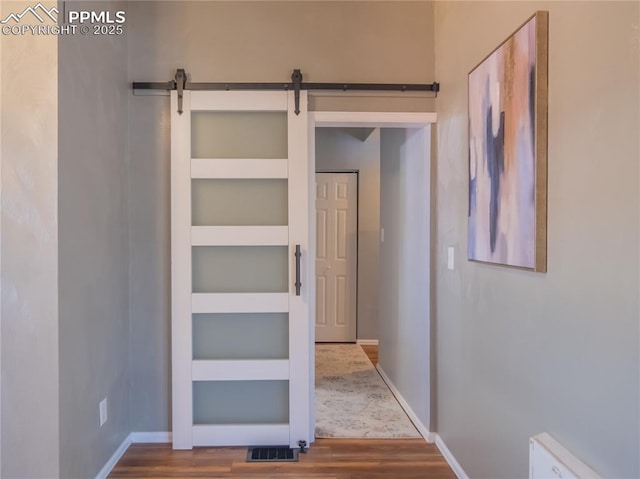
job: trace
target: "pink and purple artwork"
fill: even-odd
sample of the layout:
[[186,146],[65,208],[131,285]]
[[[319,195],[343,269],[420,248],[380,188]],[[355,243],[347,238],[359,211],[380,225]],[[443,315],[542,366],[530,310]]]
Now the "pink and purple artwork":
[[546,12],[538,12],[469,74],[469,194],[468,241],[468,259],[546,272],[546,60]]

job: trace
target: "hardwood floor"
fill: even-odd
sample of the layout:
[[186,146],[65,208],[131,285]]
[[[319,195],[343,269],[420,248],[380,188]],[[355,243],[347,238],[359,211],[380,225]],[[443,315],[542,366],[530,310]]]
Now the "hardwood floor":
[[199,448],[189,451],[175,451],[167,444],[132,445],[111,473],[110,478],[216,478],[278,479],[282,478],[343,479],[455,479],[455,475],[435,446],[420,439],[388,439],[384,440],[368,439],[317,439],[306,455],[301,453],[299,463],[245,463],[247,448]]
[[378,345],[361,345],[361,347],[367,355],[374,366],[377,366],[378,360]]
[[[426,443],[423,439],[317,439],[306,454],[300,454],[298,463],[246,463],[247,447],[219,448],[198,448],[187,451],[174,451],[169,444],[137,444],[131,446],[112,471],[110,478],[143,478],[274,479],[455,479],[456,477],[435,445]],[[362,345],[363,349],[373,364],[378,364],[378,345]]]

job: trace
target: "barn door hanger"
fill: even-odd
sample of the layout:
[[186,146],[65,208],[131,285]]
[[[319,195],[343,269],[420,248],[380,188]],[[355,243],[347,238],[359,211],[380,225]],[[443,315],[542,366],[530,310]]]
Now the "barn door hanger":
[[183,111],[183,92],[186,87],[187,81],[187,77],[186,73],[184,69],[178,69],[175,76],[175,83],[177,92],[178,110],[178,114],[182,115]]

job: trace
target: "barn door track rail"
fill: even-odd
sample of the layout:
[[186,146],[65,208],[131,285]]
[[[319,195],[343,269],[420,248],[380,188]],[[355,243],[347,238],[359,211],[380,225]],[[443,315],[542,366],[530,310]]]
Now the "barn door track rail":
[[190,82],[185,69],[178,69],[175,75],[175,79],[167,82],[133,82],[132,86],[134,90],[176,90],[178,95],[178,113],[182,115],[183,94],[184,90],[221,90],[225,91],[238,90],[291,90],[295,92],[295,113],[299,114],[299,95],[301,90],[348,91],[365,91],[434,92],[436,96],[439,90],[439,83],[421,84],[358,83],[313,83],[303,82],[303,76],[300,69],[294,69],[291,78],[291,82],[281,83],[276,82],[266,83],[236,83],[214,82]]

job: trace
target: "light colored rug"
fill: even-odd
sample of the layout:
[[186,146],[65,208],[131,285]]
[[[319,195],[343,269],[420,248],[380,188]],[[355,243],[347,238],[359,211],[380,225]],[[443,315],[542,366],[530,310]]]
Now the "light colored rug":
[[416,429],[360,346],[355,344],[316,344],[316,437],[323,438],[410,438],[421,437]]

